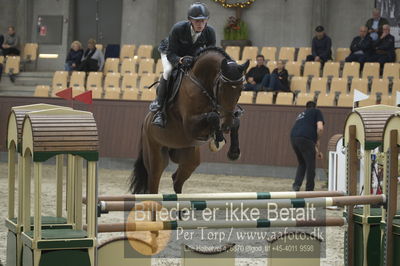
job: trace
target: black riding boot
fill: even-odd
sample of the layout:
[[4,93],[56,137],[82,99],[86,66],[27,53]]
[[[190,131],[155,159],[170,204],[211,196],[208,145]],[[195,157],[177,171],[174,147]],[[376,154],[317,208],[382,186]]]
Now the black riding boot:
[[155,111],[157,111],[153,118],[152,123],[153,124],[159,127],[164,128],[165,128],[166,122],[166,118],[165,109],[167,94],[167,81],[163,78],[161,78],[160,81],[158,88],[158,93],[156,101],[152,102],[150,106],[150,110],[154,112]]

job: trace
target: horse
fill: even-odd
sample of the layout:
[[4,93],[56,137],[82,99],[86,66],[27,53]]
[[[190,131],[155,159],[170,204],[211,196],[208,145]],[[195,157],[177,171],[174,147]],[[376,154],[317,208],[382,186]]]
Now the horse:
[[243,89],[244,75],[249,65],[249,60],[241,65],[236,63],[223,49],[215,47],[208,47],[199,52],[196,56],[193,66],[190,70],[185,71],[181,84],[174,101],[166,110],[167,126],[163,129],[151,124],[154,113],[150,112],[145,117],[141,130],[140,151],[129,179],[129,190],[135,194],[152,193],[157,194],[161,177],[170,159],[179,166],[172,176],[174,193],[182,193],[183,185],[200,163],[200,146],[208,142],[211,150],[216,151],[220,150],[225,142],[223,133],[230,133],[230,147],[227,155],[230,160],[237,160],[240,156],[238,133],[240,123],[238,115],[237,103]]

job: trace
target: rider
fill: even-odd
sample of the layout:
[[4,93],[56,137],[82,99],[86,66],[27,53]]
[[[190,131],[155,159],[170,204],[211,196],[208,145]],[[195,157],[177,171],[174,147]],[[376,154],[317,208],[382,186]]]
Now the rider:
[[202,48],[210,46],[215,46],[216,42],[216,38],[214,29],[206,24],[209,18],[209,12],[205,4],[197,2],[188,7],[188,21],[182,21],[177,23],[173,26],[168,38],[162,41],[159,48],[163,67],[163,73],[158,87],[157,98],[150,106],[150,110],[154,111],[157,110],[157,112],[154,116],[152,123],[164,129],[166,121],[165,107],[167,99],[167,81],[171,73],[172,69],[180,66],[184,68],[188,68],[192,65],[195,54]]

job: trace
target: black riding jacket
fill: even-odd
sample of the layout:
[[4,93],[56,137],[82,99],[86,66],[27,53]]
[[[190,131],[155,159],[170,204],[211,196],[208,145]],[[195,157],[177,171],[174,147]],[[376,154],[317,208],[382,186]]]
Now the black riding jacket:
[[189,21],[182,21],[175,24],[172,29],[169,35],[168,42],[167,57],[171,64],[176,67],[178,66],[180,57],[187,56],[194,56],[202,48],[210,46],[215,46],[216,42],[216,37],[214,29],[210,26],[207,25],[197,39],[194,44],[192,40],[191,29],[191,25]]

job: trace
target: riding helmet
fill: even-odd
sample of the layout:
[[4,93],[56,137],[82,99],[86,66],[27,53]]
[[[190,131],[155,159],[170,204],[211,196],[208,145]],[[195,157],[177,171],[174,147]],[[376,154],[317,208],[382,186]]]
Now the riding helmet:
[[200,20],[201,19],[208,19],[209,17],[209,11],[204,3],[196,2],[189,7],[188,12],[188,19]]

